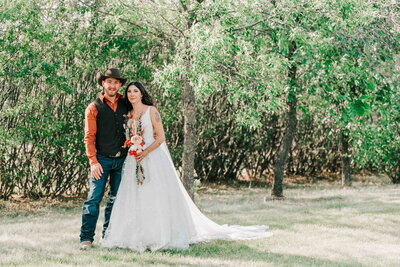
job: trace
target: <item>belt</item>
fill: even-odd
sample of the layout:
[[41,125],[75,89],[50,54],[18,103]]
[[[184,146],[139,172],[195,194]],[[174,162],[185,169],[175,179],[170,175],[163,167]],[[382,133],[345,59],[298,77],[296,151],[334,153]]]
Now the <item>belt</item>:
[[120,152],[122,151],[118,151],[117,153],[113,155],[108,155],[104,154],[102,155],[110,158],[118,158],[126,155],[125,154],[125,153]]
[[122,156],[122,154],[120,150],[119,152],[114,155],[107,155],[107,157],[113,158],[117,158]]
[[117,153],[115,154],[111,154],[99,153],[100,155],[111,158],[116,158],[125,157],[127,154],[127,149],[122,147],[121,147]]

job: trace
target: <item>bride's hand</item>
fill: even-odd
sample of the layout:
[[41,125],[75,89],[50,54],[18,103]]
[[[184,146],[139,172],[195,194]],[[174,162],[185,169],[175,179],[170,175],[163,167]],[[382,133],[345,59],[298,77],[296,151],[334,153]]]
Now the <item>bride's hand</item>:
[[145,150],[141,152],[138,152],[137,155],[136,160],[139,162],[144,159],[147,155],[148,153],[147,154],[146,150]]

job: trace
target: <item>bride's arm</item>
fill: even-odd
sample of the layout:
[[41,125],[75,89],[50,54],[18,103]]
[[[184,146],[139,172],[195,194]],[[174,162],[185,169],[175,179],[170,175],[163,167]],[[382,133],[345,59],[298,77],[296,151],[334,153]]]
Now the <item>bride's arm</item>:
[[147,148],[142,152],[137,154],[137,160],[140,161],[152,151],[162,144],[165,140],[165,135],[160,115],[156,108],[153,105],[150,109],[150,116],[155,135],[155,141]]

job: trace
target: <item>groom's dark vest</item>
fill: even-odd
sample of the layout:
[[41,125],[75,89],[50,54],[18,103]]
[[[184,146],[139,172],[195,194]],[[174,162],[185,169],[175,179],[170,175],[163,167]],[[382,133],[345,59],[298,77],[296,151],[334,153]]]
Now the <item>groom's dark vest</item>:
[[96,120],[97,122],[96,145],[96,149],[97,153],[106,156],[111,156],[116,155],[120,150],[124,156],[126,154],[126,149],[121,149],[126,139],[124,130],[123,126],[124,122],[124,114],[128,114],[128,110],[125,103],[122,97],[118,99],[118,102],[116,112],[108,105],[105,103],[103,103],[98,97],[94,102],[98,112]]

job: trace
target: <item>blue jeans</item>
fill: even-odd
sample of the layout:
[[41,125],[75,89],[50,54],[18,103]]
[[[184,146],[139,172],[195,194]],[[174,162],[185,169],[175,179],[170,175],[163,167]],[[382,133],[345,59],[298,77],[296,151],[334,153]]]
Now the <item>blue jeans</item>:
[[117,194],[121,179],[121,173],[125,157],[113,158],[108,157],[97,154],[97,158],[103,169],[103,173],[99,180],[94,179],[90,173],[90,189],[87,201],[84,202],[82,216],[82,224],[80,237],[80,241],[89,241],[93,242],[95,233],[96,226],[99,214],[99,206],[104,194],[106,185],[109,177],[109,183],[110,187],[109,192],[109,198],[105,210],[105,218],[103,226],[103,237],[108,225],[113,205]]

